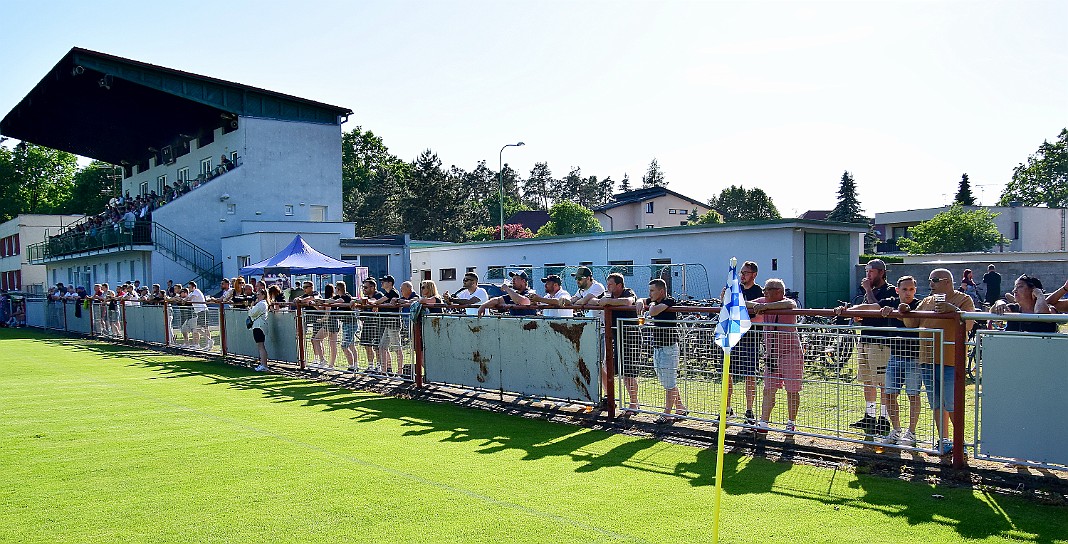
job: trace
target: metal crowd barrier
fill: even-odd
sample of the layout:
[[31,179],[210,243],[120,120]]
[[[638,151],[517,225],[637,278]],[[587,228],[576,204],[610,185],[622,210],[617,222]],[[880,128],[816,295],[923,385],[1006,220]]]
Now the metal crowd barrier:
[[[604,311],[604,318],[546,318],[538,316],[472,316],[456,313],[460,307],[436,306],[446,313],[427,313],[417,324],[398,308],[304,306],[273,304],[267,320],[266,343],[270,360],[325,370],[351,371],[423,383],[439,383],[512,394],[593,403],[604,397],[609,417],[617,416],[617,408],[717,422],[724,358],[713,340],[718,308],[677,307],[680,316],[666,342],[653,324],[625,318],[612,327],[612,313],[626,307],[585,308]],[[767,418],[771,433],[785,432],[791,403],[779,387],[798,393],[799,405],[791,434],[936,453],[946,430],[934,424],[931,407],[942,399],[927,397],[934,374],[944,369],[940,364],[911,366],[899,375],[897,405],[902,429],[914,418],[916,444],[881,444],[878,438],[889,428],[858,429],[849,425],[864,416],[863,384],[858,380],[860,358],[875,344],[894,353],[910,345],[928,360],[947,350],[959,361],[965,360],[965,332],[960,315],[913,312],[913,316],[945,320],[947,330],[881,329],[890,335],[871,343],[870,327],[830,324],[833,310],[767,311],[768,315],[802,316],[801,324],[758,324],[732,352],[732,381],[736,382],[726,423],[736,430],[752,429],[755,422],[746,418],[746,386],[753,387],[753,415],[759,420],[764,401],[776,400]],[[247,310],[217,303],[207,304],[206,309],[174,304],[150,305],[129,301],[93,301],[76,308],[75,301],[26,300],[28,325],[232,357],[256,358],[257,349],[245,324]],[[954,366],[955,390],[938,393],[954,397],[952,436],[954,465],[963,465],[965,445],[976,446],[978,438],[964,436],[965,365]],[[666,411],[667,391],[677,387],[684,414]],[[845,317],[877,317],[878,311],[845,312]],[[923,338],[906,337],[914,331]]]
[[[967,318],[988,325],[977,332],[970,358],[976,384],[973,401],[973,426],[976,431],[975,458],[1006,463],[1012,466],[1031,466],[1068,471],[1068,435],[1057,431],[1060,427],[1059,417],[1068,406],[1064,393],[1068,380],[1068,333],[1068,315],[1010,314],[1001,315],[977,312],[963,314]],[[1054,323],[1060,332],[1007,332],[1006,325],[1013,322]]]

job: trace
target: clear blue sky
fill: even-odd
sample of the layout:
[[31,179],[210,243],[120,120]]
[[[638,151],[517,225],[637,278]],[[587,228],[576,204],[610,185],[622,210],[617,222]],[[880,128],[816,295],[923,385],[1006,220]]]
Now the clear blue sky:
[[537,160],[547,162],[557,177],[580,165],[585,175],[640,178],[652,157],[659,160],[671,189],[705,201],[730,183],[765,189],[785,216],[832,207],[842,170],[853,171],[866,213],[940,205],[951,199],[962,173],[967,172],[982,203],[993,203],[1015,166],[1068,124],[1068,49],[1064,48],[1068,1],[1018,1],[1010,2],[274,2],[17,2],[0,6],[0,34],[7,52],[0,62],[0,116],[10,110],[73,45],[349,107],[356,112],[344,129],[360,125],[381,135],[394,153],[408,161],[429,147],[445,162],[470,169],[483,158],[495,169],[500,146],[523,139],[527,146],[505,151],[505,160],[526,174]]

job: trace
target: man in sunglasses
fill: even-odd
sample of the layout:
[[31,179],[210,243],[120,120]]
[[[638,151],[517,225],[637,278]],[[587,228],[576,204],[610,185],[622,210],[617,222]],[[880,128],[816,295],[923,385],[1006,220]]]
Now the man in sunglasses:
[[[942,319],[907,317],[914,310],[904,303],[899,308],[899,312],[904,314],[902,320],[908,328],[919,327],[942,330],[942,349],[929,343],[930,336],[921,334],[920,367],[921,378],[934,414],[934,421],[942,440],[934,445],[943,455],[951,452],[952,442],[949,438],[949,424],[954,407],[954,366],[966,363],[956,360],[952,339],[947,336],[948,320]],[[948,269],[940,268],[932,271],[929,276],[931,295],[922,300],[914,311],[931,311],[939,313],[976,311],[971,296],[953,289],[955,284],[952,274]],[[973,321],[965,321],[965,332],[972,327]],[[922,342],[925,335],[929,342]]]

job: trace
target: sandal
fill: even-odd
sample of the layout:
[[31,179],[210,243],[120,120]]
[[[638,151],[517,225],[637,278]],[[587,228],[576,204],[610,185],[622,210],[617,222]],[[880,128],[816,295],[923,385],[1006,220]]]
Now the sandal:
[[660,415],[653,423],[657,425],[666,425],[673,424],[676,420],[676,418],[670,416],[664,415]]

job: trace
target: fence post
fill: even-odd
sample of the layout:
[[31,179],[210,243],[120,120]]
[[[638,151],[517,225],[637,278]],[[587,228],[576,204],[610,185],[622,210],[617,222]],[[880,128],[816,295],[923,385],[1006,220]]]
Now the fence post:
[[612,314],[613,313],[612,306],[605,306],[603,310],[604,314],[605,338],[605,355],[606,375],[605,392],[608,400],[607,407],[608,418],[614,418],[616,413],[615,392],[615,374],[616,372],[614,346],[615,342],[614,335],[615,329],[613,325]]
[[[95,314],[95,308],[93,304],[92,299],[88,298],[84,300],[90,301],[89,302],[88,314],[89,318],[90,326],[89,336],[91,337],[95,336],[95,321],[96,323]],[[79,300],[78,303],[83,305],[83,302]]]
[[298,302],[296,305],[296,322],[298,345],[298,361],[301,369],[306,369],[305,354],[304,328],[302,307]]
[[126,310],[126,299],[119,300],[120,301],[123,337],[123,341],[128,341],[127,329]]
[[422,320],[411,320],[413,351],[415,361],[414,364],[414,377],[416,388],[423,388],[423,374],[424,359],[422,335]]
[[67,300],[62,298],[62,301],[63,327],[64,332],[68,332],[68,327],[66,311],[66,306]]
[[955,319],[951,321],[954,346],[953,345],[954,375],[954,409],[952,413],[953,437],[953,454],[952,464],[953,468],[962,468],[965,464],[964,447],[965,431],[964,426],[966,374],[966,322],[957,314]]
[[[227,332],[225,318],[225,305],[220,303],[219,308],[220,334],[220,346],[222,357],[225,358],[228,352],[227,347]],[[210,336],[210,330],[209,332],[209,338]]]
[[164,300],[163,303],[163,314],[164,326],[165,342],[165,346],[170,347],[170,337],[172,332],[171,327],[171,321],[169,317],[168,301]]

